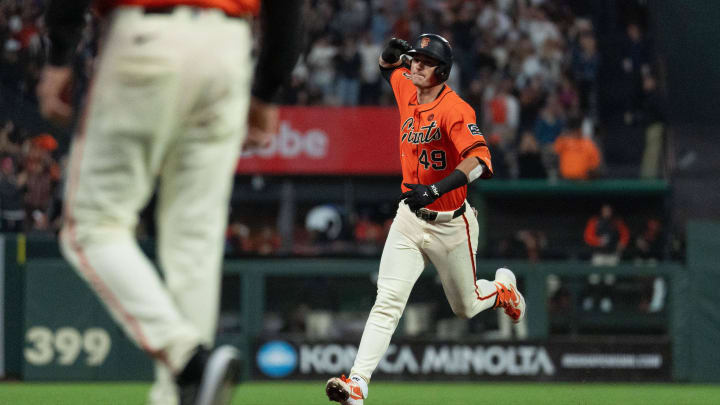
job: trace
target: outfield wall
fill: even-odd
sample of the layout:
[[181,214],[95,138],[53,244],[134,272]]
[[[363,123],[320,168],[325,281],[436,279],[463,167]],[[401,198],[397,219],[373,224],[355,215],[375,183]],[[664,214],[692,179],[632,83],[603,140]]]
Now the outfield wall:
[[[604,273],[657,276],[669,279],[670,291],[667,318],[669,338],[645,339],[614,337],[609,340],[549,339],[550,324],[546,307],[546,278],[549,274],[583,276],[599,270],[584,263],[550,262],[535,265],[524,262],[478,262],[478,269],[493,269],[501,265],[509,265],[521,280],[528,304],[528,340],[510,342],[395,340],[396,352],[390,354],[384,371],[401,370],[394,377],[410,378],[414,370],[426,379],[503,378],[534,380],[584,380],[720,381],[715,365],[720,363],[720,321],[714,307],[714,286],[719,285],[717,266],[720,261],[720,224],[694,223],[688,227],[688,265],[664,264],[654,267],[617,266],[603,269]],[[151,378],[151,363],[127,340],[83,282],[61,259],[45,257],[26,261],[24,239],[5,239],[5,334],[5,367],[8,374],[28,380],[143,380]],[[246,354],[246,378],[279,378],[262,358],[263,348],[287,355],[283,378],[319,378],[328,370],[308,367],[327,357],[327,364],[345,367],[352,355],[354,341],[304,341],[282,336],[260,338],[266,306],[270,297],[265,295],[273,279],[279,277],[351,278],[361,277],[368,281],[364,291],[372,291],[371,275],[377,271],[378,259],[270,259],[226,261],[224,271],[227,276],[236,276],[240,279],[237,295],[241,330],[219,336],[218,341],[236,343]],[[264,344],[279,339],[286,344],[279,351]],[[468,356],[476,359],[457,369],[451,365]],[[321,291],[301,292],[307,294],[325,294]],[[303,363],[310,372],[302,373]],[[315,356],[304,359],[302,353]],[[563,370],[562,364],[574,370]]]

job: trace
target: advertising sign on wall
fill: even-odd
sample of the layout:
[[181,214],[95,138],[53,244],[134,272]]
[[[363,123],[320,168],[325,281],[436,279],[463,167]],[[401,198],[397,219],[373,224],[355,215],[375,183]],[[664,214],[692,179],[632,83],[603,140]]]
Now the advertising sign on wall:
[[50,260],[35,260],[27,264],[25,298],[25,327],[22,350],[23,364],[23,379],[27,381],[48,380],[56,381],[79,380],[148,380],[152,378],[153,369],[151,360],[129,340],[87,286],[64,261]]
[[[432,380],[542,380],[573,381],[577,380],[616,381],[668,381],[671,377],[670,346],[668,342],[617,342],[609,343],[566,341],[467,344],[445,342],[399,342],[392,343],[373,376],[389,379]],[[253,379],[321,379],[349,372],[357,352],[357,345],[353,343],[315,343],[276,340],[259,342],[256,346]]]
[[279,131],[269,147],[243,153],[237,167],[237,172],[241,174],[331,174],[392,175],[400,173],[398,133],[399,129],[399,115],[395,108],[381,107],[337,108],[317,107],[281,107]]

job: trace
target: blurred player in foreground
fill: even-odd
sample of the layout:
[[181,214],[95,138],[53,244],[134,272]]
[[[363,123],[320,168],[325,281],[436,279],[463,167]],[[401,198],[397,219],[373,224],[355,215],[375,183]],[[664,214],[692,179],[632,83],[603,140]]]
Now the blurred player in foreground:
[[[149,397],[150,404],[227,404],[240,367],[237,350],[227,345],[212,350],[218,314],[223,240],[233,176],[241,147],[263,146],[276,131],[278,109],[270,103],[281,82],[289,75],[299,53],[300,1],[265,0],[261,11],[262,45],[253,88],[251,18],[260,11],[260,0],[51,0],[45,17],[51,43],[49,59],[37,88],[41,112],[52,121],[69,123],[73,111],[64,96],[72,75],[70,64],[91,2],[108,23],[97,66],[74,142],[66,190],[61,245],[65,257],[91,286],[127,335],[156,360],[156,380]],[[137,245],[134,234],[139,214],[157,188],[157,255],[163,279]]]
[[[445,84],[452,65],[452,50],[446,39],[434,34],[422,34],[412,47],[404,40],[394,38],[390,40],[379,61],[382,73],[392,87],[401,117],[400,146],[403,181],[401,202],[387,238],[380,264],[376,300],[368,318],[350,377],[331,378],[325,387],[328,399],[347,405],[360,405],[367,397],[370,378],[387,349],[413,287],[429,260],[437,270],[451,308],[457,316],[468,319],[486,309],[501,308],[517,323],[526,315],[524,298],[517,289],[515,276],[510,270],[503,268],[497,270],[494,281],[476,280],[475,256],[477,247],[478,225],[472,209],[466,200],[467,184],[479,178],[491,178],[492,170],[489,150],[477,125],[473,109]],[[402,55],[409,55],[412,59],[409,69]]]

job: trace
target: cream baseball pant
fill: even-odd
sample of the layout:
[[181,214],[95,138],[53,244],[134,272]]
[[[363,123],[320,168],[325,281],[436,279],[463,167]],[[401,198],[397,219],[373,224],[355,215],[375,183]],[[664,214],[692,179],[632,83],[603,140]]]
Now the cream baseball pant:
[[[181,370],[198,344],[213,345],[218,312],[222,255],[232,181],[246,127],[252,66],[250,25],[246,20],[229,18],[217,10],[196,10],[181,6],[169,14],[147,14],[137,7],[122,7],[113,12],[88,96],[84,115],[73,144],[66,190],[61,245],[64,256],[88,283],[129,337],[156,360],[156,382],[150,394],[150,403],[169,405],[178,402],[173,376]],[[140,251],[135,238],[138,215],[157,189],[157,257],[162,279],[151,261]]]
[[405,203],[400,203],[381,256],[377,286],[377,296],[364,330],[351,374],[356,374],[368,381],[385,353],[402,314],[413,287],[428,262],[432,263],[436,268],[446,296],[454,314],[467,320],[482,311],[493,307],[495,302],[496,286],[489,280],[476,280],[475,256],[477,248],[478,224],[471,207],[466,201],[466,210],[464,214],[445,223],[429,222],[418,218]]

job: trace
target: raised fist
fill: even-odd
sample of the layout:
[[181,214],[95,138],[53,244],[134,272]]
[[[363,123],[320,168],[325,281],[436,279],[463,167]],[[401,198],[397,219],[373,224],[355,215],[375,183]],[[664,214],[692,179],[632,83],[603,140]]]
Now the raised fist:
[[411,48],[410,44],[405,40],[392,37],[388,43],[382,53],[382,59],[389,64],[393,64],[397,62],[402,54],[408,52]]

